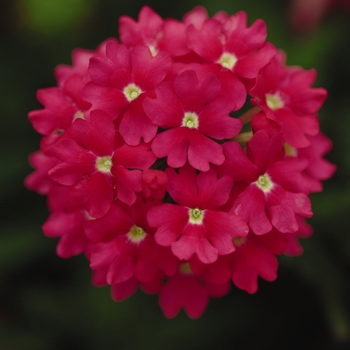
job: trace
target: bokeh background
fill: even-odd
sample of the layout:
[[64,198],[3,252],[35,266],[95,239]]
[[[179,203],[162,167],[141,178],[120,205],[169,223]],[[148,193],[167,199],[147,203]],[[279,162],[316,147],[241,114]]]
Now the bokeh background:
[[[95,0],[0,0],[0,160],[0,350],[117,349],[286,349],[350,349],[350,341],[350,83],[350,8],[333,1],[334,5],[312,22],[294,23],[291,19],[291,0],[180,0],[169,2],[157,0],[141,1]],[[334,142],[333,150],[325,157],[337,165],[337,171],[333,178],[325,182],[324,192],[312,195],[314,216],[310,221],[314,228],[314,236],[301,242],[305,253],[298,257],[280,256],[279,278],[271,284],[260,280],[258,293],[250,295],[233,287],[227,297],[212,299],[203,316],[197,320],[190,320],[183,311],[174,319],[168,320],[162,314],[156,297],[139,292],[120,304],[111,300],[109,287],[97,288],[92,286],[90,269],[84,255],[65,260],[58,258],[55,253],[56,240],[44,237],[40,228],[48,215],[45,198],[25,189],[22,181],[32,170],[27,161],[28,155],[38,149],[40,137],[32,128],[26,114],[31,110],[41,108],[35,97],[36,89],[55,85],[53,68],[60,63],[71,64],[70,53],[76,47],[93,49],[106,38],[117,35],[118,18],[123,14],[136,18],[141,6],[147,4],[162,16],[181,19],[183,15],[197,5],[204,5],[212,15],[220,9],[232,14],[240,10],[247,11],[250,24],[259,17],[266,21],[269,34],[267,39],[287,53],[289,65],[301,65],[304,69],[316,68],[318,72],[317,86],[325,87],[329,92],[329,97],[320,113],[321,128]],[[311,9],[320,12],[316,4]]]

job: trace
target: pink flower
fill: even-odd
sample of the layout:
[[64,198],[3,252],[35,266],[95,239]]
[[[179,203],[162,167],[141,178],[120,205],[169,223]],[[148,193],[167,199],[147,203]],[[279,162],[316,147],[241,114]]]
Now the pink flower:
[[168,53],[163,51],[153,57],[147,46],[137,46],[129,50],[124,46],[111,39],[106,43],[106,57],[94,57],[90,60],[89,73],[92,81],[86,85],[83,91],[83,97],[93,105],[92,109],[100,109],[106,112],[118,121],[118,128],[121,135],[127,144],[134,146],[139,144],[142,137],[145,142],[150,142],[154,137],[157,131],[157,126],[153,124],[143,111],[142,104],[145,97],[153,93],[154,87],[164,79],[170,68],[171,59]]
[[[316,77],[316,70],[305,71],[299,67],[285,67],[285,56],[281,51],[262,72],[257,78],[255,87],[249,91],[252,98],[252,103],[260,107],[266,115],[267,118],[277,123],[283,135],[286,142],[292,146],[299,148],[308,146],[311,143],[305,135],[316,135],[319,131],[319,125],[317,117],[317,112],[323,103],[327,95],[326,89],[320,88],[310,88]],[[260,113],[255,119],[261,118]],[[258,122],[256,119],[253,124]]]
[[95,110],[86,119],[79,119],[74,122],[70,130],[70,138],[61,139],[52,148],[53,155],[63,162],[49,171],[50,177],[62,185],[74,186],[71,192],[72,200],[86,204],[86,209],[92,217],[101,217],[107,212],[114,198],[114,190],[121,200],[131,205],[136,199],[136,192],[142,190],[141,174],[140,170],[128,170],[132,169],[143,169],[149,167],[155,160],[154,155],[149,151],[149,147],[145,144],[133,147],[124,144],[116,132],[111,118],[102,111]]
[[104,56],[105,46],[103,42],[96,51],[77,49],[73,51],[72,56],[73,66],[59,65],[55,70],[55,75],[58,83],[58,87],[47,88],[38,90],[37,95],[38,100],[44,105],[44,109],[31,111],[28,116],[34,127],[38,132],[45,136],[41,142],[41,148],[45,153],[49,153],[52,146],[71,125],[76,118],[83,118],[86,111],[90,108],[91,104],[81,98],[81,92],[84,85],[90,80],[87,69],[90,58],[94,56]]
[[274,229],[271,231],[261,236],[255,235],[251,230],[247,237],[239,237],[233,239],[236,249],[230,254],[221,256],[212,264],[204,264],[194,257],[190,262],[191,271],[201,276],[204,280],[209,281],[214,284],[222,284],[228,282],[231,278],[235,286],[246,291],[251,294],[256,292],[258,288],[258,276],[268,281],[274,281],[277,277],[278,262],[275,256],[283,253],[287,249],[288,239],[286,235]]
[[188,263],[183,263],[179,265],[177,273],[169,277],[162,284],[162,276],[148,283],[142,283],[142,288],[149,293],[159,293],[159,302],[165,316],[169,318],[174,318],[182,308],[183,308],[190,318],[197,318],[201,316],[209,302],[209,297],[220,297],[224,295],[229,291],[230,287],[229,283],[216,284],[206,281],[198,275],[192,273]]
[[156,227],[155,239],[160,245],[171,246],[172,252],[180,259],[189,260],[195,253],[203,263],[213,263],[219,255],[229,254],[235,249],[232,241],[232,237],[241,237],[247,235],[247,227],[240,217],[216,209],[227,202],[230,191],[232,187],[232,180],[226,176],[218,179],[214,169],[204,173],[196,174],[195,170],[187,165],[179,170],[179,175],[171,167],[166,170],[169,180],[167,190],[172,198],[179,205],[169,204],[163,204],[151,208],[148,214],[148,221],[151,227]]
[[[241,130],[241,120],[232,118],[228,115],[236,106],[232,106],[232,102],[221,93],[221,84],[218,78],[211,74],[206,75],[203,79],[198,81],[195,71],[185,71],[176,78],[173,84],[169,82],[163,82],[156,89],[156,99],[147,98],[144,102],[144,110],[153,123],[166,130],[156,135],[152,143],[152,149],[156,156],[160,158],[167,156],[168,165],[175,168],[182,167],[188,161],[194,168],[204,171],[209,170],[209,163],[222,164],[224,160],[224,155],[221,146],[212,139],[221,140],[234,137]],[[238,80],[226,88],[236,94],[237,98],[236,102],[239,107],[243,104],[243,86]]]
[[63,87],[55,87],[38,90],[37,95],[38,100],[46,107],[40,110],[31,111],[28,116],[35,130],[43,135],[47,135],[54,134],[59,135],[61,134],[70,127],[73,121],[78,116],[77,112],[83,115],[83,111],[89,109],[90,105],[89,103],[81,99],[80,94],[82,88],[85,84],[79,76],[73,75],[65,81]]
[[205,20],[200,28],[196,29],[194,25],[189,26],[187,30],[188,38],[188,45],[200,56],[208,61],[231,71],[242,78],[252,79],[257,76],[261,68],[268,64],[276,53],[276,49],[272,44],[265,42],[267,34],[265,22],[259,19],[254,22],[250,27],[247,27],[247,15],[243,10],[234,15],[226,18],[222,15],[219,19],[213,18],[209,18]]
[[108,271],[106,277],[107,283],[112,285],[126,281],[134,276],[139,280],[146,282],[152,280],[159,269],[164,271],[168,275],[175,273],[176,267],[176,259],[171,253],[169,248],[159,246],[154,239],[154,230],[148,224],[146,218],[147,213],[152,206],[152,202],[145,203],[140,198],[130,207],[118,201],[114,202],[106,215],[102,218],[91,220],[85,224],[86,233],[92,244],[92,249],[90,258],[91,268],[99,270],[108,266]]
[[270,139],[265,131],[261,130],[254,135],[247,145],[247,156],[243,152],[241,147],[238,143],[230,142],[225,144],[224,148],[226,160],[220,169],[220,174],[231,175],[233,179],[244,183],[241,190],[236,193],[231,212],[242,216],[248,223],[255,234],[263,234],[269,232],[273,226],[282,232],[297,232],[298,226],[295,215],[297,214],[306,217],[312,217],[310,201],[306,194],[302,192],[305,188],[305,183],[299,173],[307,167],[307,161],[302,159],[284,159],[284,150],[281,134],[277,133]]
[[233,283],[239,288],[244,290],[251,294],[256,292],[258,288],[258,276],[269,282],[274,281],[277,277],[278,262],[276,256],[283,253],[285,251],[287,244],[286,236],[276,230],[273,230],[261,236],[250,234],[245,238],[235,240],[236,250],[232,255],[230,263]]
[[119,32],[122,43],[129,47],[140,45],[147,45],[149,48],[153,56],[157,55],[161,50],[169,52],[171,56],[179,56],[187,54],[190,50],[187,46],[185,33],[186,27],[184,23],[171,19],[164,20],[148,6],[144,6],[140,11],[138,19],[140,21],[136,22],[131,18],[125,15],[119,18]]

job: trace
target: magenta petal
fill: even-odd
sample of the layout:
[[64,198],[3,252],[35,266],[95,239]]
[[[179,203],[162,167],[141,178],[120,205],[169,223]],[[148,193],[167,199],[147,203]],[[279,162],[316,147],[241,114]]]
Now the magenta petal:
[[[130,70],[131,66],[130,57],[130,53],[129,49],[124,46],[120,44],[114,39],[110,39],[106,44],[106,54],[107,60],[105,60],[105,64],[111,66],[113,71],[112,75],[110,76],[112,83],[116,88],[121,89],[126,85],[131,82],[131,77]],[[108,85],[108,84],[101,82],[100,85]],[[89,66],[89,74],[91,70]]]
[[212,245],[217,248],[220,255],[225,255],[230,253],[235,250],[232,239],[234,237],[242,237],[247,235],[248,231],[248,227],[242,218],[225,212],[219,212],[215,211],[207,210],[204,218],[203,223],[207,231],[207,236]]
[[182,233],[184,228],[188,221],[188,209],[183,207],[171,204],[163,204],[158,206],[152,207],[148,210],[147,217],[148,222],[151,227],[156,227],[157,231],[155,234],[155,239],[157,243],[163,246],[170,246]]
[[299,148],[305,147],[309,145],[310,141],[306,138],[303,126],[302,120],[297,116],[289,110],[284,108],[276,111],[275,110],[276,120],[281,126],[281,129],[280,129],[283,134],[285,141],[290,145],[294,147]]
[[242,260],[233,262],[232,273],[232,280],[235,286],[251,294],[255,293],[258,289],[258,285],[257,280],[258,275],[250,265],[249,262]]
[[200,29],[204,21],[208,18],[208,14],[207,10],[203,7],[201,6],[197,6],[183,16],[183,22],[188,26],[192,24],[196,29]]
[[179,240],[175,242],[171,245],[172,252],[181,260],[189,260],[195,252],[197,255],[199,260],[205,263],[211,263],[217,260],[218,254],[218,250],[211,245],[206,237],[206,233],[205,228],[201,225],[196,225],[188,224]]
[[221,95],[223,95],[225,99],[225,104],[228,104],[230,107],[230,112],[235,111],[242,107],[246,100],[247,95],[245,86],[243,84],[239,79],[236,74],[231,71],[227,69],[222,69],[219,74],[219,79],[221,83]]
[[277,52],[275,46],[270,43],[266,42],[259,50],[238,60],[234,68],[234,72],[238,75],[250,79],[256,78],[261,68],[267,65],[276,54]]
[[209,61],[215,61],[219,59],[223,51],[222,43],[220,40],[221,23],[214,19],[207,19],[203,24],[201,30],[196,30],[194,26],[190,25],[187,30],[188,46],[192,49],[199,55]]
[[28,115],[28,117],[36,131],[44,135],[48,135],[58,129],[66,130],[71,124],[73,116],[77,108],[67,98],[65,93],[62,89],[55,87],[38,90],[37,95],[38,100],[46,107],[43,109],[31,111]]
[[133,276],[133,267],[134,265],[133,260],[133,256],[130,256],[124,253],[122,253],[118,256],[119,257],[114,259],[109,268],[107,275],[107,283],[112,285],[115,284],[127,281],[128,280]]
[[141,96],[130,103],[122,118],[119,128],[120,133],[123,138],[128,145],[135,146],[139,144],[142,138],[146,143],[152,141],[157,132],[158,127],[154,124],[151,121],[145,113],[142,107],[142,100]]
[[155,88],[156,95],[156,99],[152,99],[148,97],[145,98],[143,102],[143,107],[145,112],[149,118],[154,124],[158,125],[163,128],[167,128],[180,127],[184,114],[182,105],[180,101],[173,90],[172,83],[168,82],[163,82]]
[[232,273],[232,279],[235,285],[251,294],[256,292],[258,287],[257,280],[258,275],[268,281],[272,281],[276,279],[277,275],[278,262],[276,257],[263,248],[257,245],[249,239],[233,254]]
[[165,172],[168,177],[168,184],[166,189],[174,201],[180,205],[185,206],[191,208],[195,208],[197,205],[197,176],[196,171],[192,167],[187,164],[183,167],[179,169],[179,174],[175,172],[175,170],[171,168],[166,168]]
[[268,210],[271,216],[271,222],[279,231],[284,233],[289,232],[293,233],[297,231],[299,226],[295,214],[298,214],[305,217],[311,217],[312,215],[310,200],[306,195],[301,193],[297,194],[288,192],[286,192],[280,187],[275,186],[269,193],[267,197],[268,203]]
[[322,158],[323,155],[329,152],[332,147],[332,141],[324,135],[320,133],[313,137],[309,137],[310,141],[310,146],[302,149],[297,150],[300,157],[305,157],[309,159],[309,165],[307,169],[307,173],[311,176],[317,179],[327,179],[332,176],[336,169],[335,165]]
[[110,207],[113,200],[113,182],[112,178],[110,174],[106,174],[99,172],[95,172],[91,174],[87,181],[83,181],[71,190],[71,196],[78,196],[85,197],[86,209],[91,216],[95,218],[101,217],[106,214]]
[[[322,88],[307,89],[306,92],[304,87],[299,93],[294,93],[292,97],[293,99],[291,103],[293,104],[293,110],[298,114],[302,115],[309,114],[313,114],[318,112],[325,100],[327,96],[327,91]],[[305,83],[302,84],[305,86]]]
[[92,152],[85,149],[80,146],[72,139],[67,138],[65,139],[61,139],[56,143],[52,146],[51,151],[52,155],[62,161],[66,163],[73,164],[81,164],[81,166],[92,166],[96,161],[96,156]]
[[97,84],[102,86],[111,87],[122,89],[122,85],[127,85],[131,80],[131,75],[129,71],[119,64],[112,61],[104,57],[92,57],[90,60],[89,69],[89,73],[92,81]]
[[181,56],[186,54],[191,51],[187,46],[186,33],[186,27],[187,27],[184,23],[170,19],[166,19],[164,22],[164,35],[159,43],[160,49],[169,52],[171,56]]
[[260,174],[265,173],[269,165],[274,162],[283,158],[285,153],[284,149],[284,145],[282,135],[279,133],[274,134],[270,140],[268,133],[264,130],[260,130],[252,137],[248,143],[247,148],[247,154],[250,159],[254,161]]
[[117,250],[116,250],[115,246],[114,241],[109,241],[111,242],[100,242],[95,245],[93,247],[90,259],[90,267],[93,269],[99,269],[109,265],[115,258]]
[[162,51],[153,57],[148,47],[146,46],[135,46],[131,51],[131,55],[132,73],[134,80],[135,84],[139,86],[143,91],[147,91],[154,88],[155,85],[163,81],[171,66],[171,58],[168,52]]
[[274,226],[275,227],[281,232],[286,233],[290,232],[291,233],[296,232],[298,229],[298,225],[293,211],[289,206],[281,204],[282,205],[273,206],[269,207],[269,212],[271,216],[271,221]]
[[229,38],[225,48],[230,52],[235,52],[239,56],[246,54],[250,52],[254,51],[263,45],[266,39],[267,33],[266,26],[265,22],[261,19],[257,19],[249,28],[246,28],[246,17],[243,21],[243,18],[240,19],[241,23],[239,24],[242,26],[237,25],[237,15],[242,13],[242,11],[228,18],[224,26],[225,29],[234,29],[226,34]]
[[85,86],[82,91],[82,98],[89,102],[93,105],[93,109],[100,109],[107,113],[114,119],[118,118],[122,112],[126,109],[129,104],[124,95],[123,92],[112,87],[101,86],[93,82],[88,82]]
[[65,94],[63,89],[56,87],[49,87],[51,88],[39,89],[37,92],[36,96],[39,102],[44,106],[50,106],[50,109],[56,112],[60,110],[65,101]]
[[117,167],[113,167],[112,170],[117,186],[117,195],[119,199],[123,202],[129,204],[127,205],[132,205],[136,200],[136,196],[135,192],[142,191],[142,182],[141,171],[137,170],[128,170],[119,166]]
[[159,33],[162,28],[163,24],[163,19],[155,12],[151,8],[147,6],[143,6],[140,11],[138,17],[138,22],[127,16],[121,16],[119,19],[119,32],[121,40],[124,44],[130,46],[134,46],[142,43],[148,39],[153,38],[155,39],[157,34]]
[[131,277],[131,278],[125,281],[115,284],[114,283],[111,287],[111,293],[113,300],[117,301],[121,301],[132,295],[132,294],[136,292],[138,286],[138,282],[135,278]]
[[[57,117],[57,113],[54,112],[47,109],[43,109],[37,110],[32,111],[28,114],[28,118],[32,124],[34,129],[39,133],[43,135],[48,135],[57,130],[62,129],[62,124],[68,124],[68,123],[62,123]],[[69,120],[69,124],[71,123],[74,114],[76,110],[74,107],[70,112]]]
[[187,152],[189,140],[189,129],[182,127],[167,130],[159,134],[157,134],[152,143],[152,149],[155,155],[159,158],[167,156],[168,157],[167,162],[169,166],[176,168],[182,167],[186,163],[187,159]]
[[231,176],[235,181],[243,181],[249,183],[256,181],[258,177],[256,166],[251,162],[244,152],[243,148],[239,143],[235,142],[228,142],[223,145],[223,147],[225,158],[225,162],[219,168],[219,173]]
[[85,212],[81,210],[79,210],[72,213],[57,212],[53,212],[48,219],[43,225],[42,228],[46,237],[61,237],[56,249],[57,255],[63,258],[68,258],[72,256],[80,254],[84,251],[87,241],[84,231]]
[[154,154],[150,150],[148,145],[142,143],[137,146],[129,146],[125,144],[115,150],[114,155],[113,153],[112,161],[115,166],[120,166],[131,169],[147,169],[155,162],[156,158]]
[[251,184],[237,197],[231,210],[231,212],[244,218],[252,229],[254,233],[260,235],[268,232],[273,228],[266,214],[266,200],[264,192],[258,188],[255,184]]
[[64,234],[57,245],[56,250],[57,255],[62,258],[70,258],[70,257],[78,255],[84,252],[85,249],[87,244],[87,240],[85,234],[81,231],[80,234],[74,233],[76,234]]
[[305,180],[304,174],[303,172],[307,167],[309,163],[307,159],[303,158],[289,157],[273,164],[269,168],[268,172],[272,180],[276,182],[280,185],[286,190],[290,192],[300,192],[309,193],[309,182]]
[[209,171],[199,173],[197,178],[198,192],[198,203],[199,207],[204,209],[208,209],[220,206],[226,203],[227,201],[233,185],[233,181],[231,177],[225,176],[219,179],[213,169],[209,169]]
[[163,270],[168,276],[172,275],[176,272],[177,266],[177,259],[171,252],[170,248],[161,246],[156,243],[153,236],[148,235],[139,247],[140,247],[138,254],[137,261],[135,265],[135,275],[140,281],[144,282],[148,282],[155,278],[156,274],[159,270]]
[[216,101],[205,106],[199,117],[199,125],[198,130],[202,133],[212,138],[219,140],[227,139],[232,138],[238,134],[242,127],[242,120],[234,118],[229,116],[230,110],[227,109],[223,101],[225,98],[217,99]]
[[263,250],[259,250],[259,254],[256,254],[257,258],[260,254],[260,261],[257,267],[258,274],[265,280],[271,282],[277,279],[277,273],[278,263],[277,258],[273,255]]
[[111,155],[114,150],[115,129],[111,117],[101,110],[92,110],[87,120],[78,118],[74,122],[70,130],[71,135],[79,144],[84,145],[87,149],[92,151],[95,154],[99,156],[104,156]]
[[58,182],[59,184],[68,186],[76,184],[82,177],[90,173],[95,170],[95,161],[94,163],[82,165],[83,164],[72,164],[62,163],[56,166],[49,171],[48,174],[50,178]]
[[28,188],[36,191],[40,194],[47,194],[50,189],[54,183],[54,181],[50,179],[47,172],[60,162],[54,157],[45,155],[42,151],[38,151],[29,155],[29,163],[35,170],[25,178],[24,184]]
[[177,77],[174,82],[174,88],[176,95],[180,98],[184,108],[185,112],[193,112],[198,113],[202,110],[204,105],[205,105],[214,99],[219,95],[221,89],[221,85],[219,80],[214,74],[208,73],[199,81],[196,73],[192,70],[186,70]]
[[178,274],[170,278],[168,283],[161,288],[159,298],[159,302],[165,316],[169,318],[173,318],[177,315],[181,308],[184,308],[189,317],[194,318],[200,317],[208,303],[209,299],[209,295],[205,288],[205,286],[201,285],[196,276],[186,276]]
[[127,234],[130,230],[133,225],[132,219],[121,209],[120,203],[121,202],[117,201],[112,203],[110,210],[102,218],[91,220],[86,221],[85,226],[85,232],[90,241],[96,242],[100,241],[106,236],[111,235],[113,236],[123,234]]
[[[202,171],[208,171],[210,167],[209,164],[210,162],[214,164],[219,165],[223,163],[225,159],[221,145],[210,139],[195,129],[191,129],[189,135],[188,158],[189,163],[195,168]],[[169,166],[170,165],[168,161]]]
[[289,204],[293,209],[295,213],[303,217],[309,218],[313,216],[313,213],[311,207],[311,203],[310,199],[306,194],[302,193],[295,193],[287,192],[287,199]]
[[190,265],[191,269],[194,273],[199,274],[204,280],[214,284],[223,284],[229,281],[231,277],[231,271],[230,266],[231,254],[227,255],[219,255],[217,260],[213,263],[208,265],[201,262],[195,257],[191,260]]
[[317,116],[315,115],[310,115],[306,116],[300,117],[300,124],[305,134],[312,136],[314,136],[318,134],[320,130],[320,124]]

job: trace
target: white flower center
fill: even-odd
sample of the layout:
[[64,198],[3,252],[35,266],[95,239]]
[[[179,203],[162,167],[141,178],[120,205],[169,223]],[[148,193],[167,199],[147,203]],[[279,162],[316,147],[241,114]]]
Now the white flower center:
[[127,234],[127,237],[134,243],[138,243],[140,242],[145,238],[146,234],[144,230],[141,227],[134,225],[131,229]]
[[193,209],[189,209],[189,221],[190,223],[199,225],[202,224],[203,219],[205,211],[198,209],[200,208],[197,208]]
[[110,169],[111,169],[113,164],[112,161],[111,157],[107,156],[103,157],[101,157],[97,158],[96,163],[96,169],[101,172],[106,173],[110,173]]
[[132,83],[131,83],[124,88],[123,92],[127,100],[130,102],[136,99],[142,92],[142,90],[136,85]]
[[154,57],[158,54],[158,50],[155,46],[151,45],[148,45],[150,51],[152,56]]
[[273,183],[270,178],[268,174],[266,173],[263,175],[259,176],[258,181],[257,179],[256,184],[262,191],[266,192],[269,192],[273,187]]
[[79,111],[76,111],[73,117],[73,121],[74,121],[79,118],[82,119],[86,119],[84,118],[84,114],[81,110],[77,110]]
[[192,112],[186,112],[184,117],[182,121],[182,126],[190,128],[195,128],[197,129],[199,124],[198,119],[198,117],[196,113]]
[[272,110],[276,110],[284,107],[285,103],[278,92],[274,94],[267,94],[265,95],[266,99],[266,103],[268,107]]
[[221,56],[217,62],[225,68],[232,70],[238,60],[238,59],[234,54],[226,52],[224,52]]

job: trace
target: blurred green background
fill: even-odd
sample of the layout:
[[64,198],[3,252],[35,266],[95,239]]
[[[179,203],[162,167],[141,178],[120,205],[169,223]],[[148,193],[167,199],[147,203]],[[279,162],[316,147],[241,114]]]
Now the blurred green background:
[[[1,218],[0,227],[0,350],[113,349],[309,349],[350,349],[350,181],[350,41],[350,12],[334,8],[311,33],[295,33],[288,24],[290,0],[203,0],[153,1],[81,0],[0,0],[0,7],[0,163]],[[269,33],[268,40],[287,52],[289,65],[302,65],[305,69],[316,68],[318,72],[317,86],[325,87],[329,92],[329,97],[320,113],[321,129],[334,141],[334,148],[326,158],[337,165],[338,169],[334,177],[326,182],[322,193],[312,195],[314,216],[310,221],[315,230],[312,237],[301,242],[304,248],[304,255],[293,258],[280,256],[279,278],[273,283],[259,281],[259,291],[253,296],[233,287],[227,297],[212,299],[203,316],[197,320],[190,320],[183,311],[173,320],[164,319],[156,297],[139,292],[122,303],[112,302],[109,287],[97,288],[91,285],[91,274],[85,256],[80,256],[65,260],[58,258],[55,253],[56,240],[44,237],[40,228],[48,215],[45,198],[25,189],[22,181],[32,170],[27,161],[28,154],[38,149],[40,137],[32,128],[26,114],[31,110],[41,108],[35,97],[37,89],[56,85],[52,71],[57,64],[71,64],[70,53],[76,47],[93,49],[106,38],[117,35],[117,20],[122,14],[136,18],[141,6],[146,4],[163,16],[181,19],[183,15],[197,5],[204,5],[211,15],[222,9],[232,14],[240,10],[247,11],[250,24],[259,17],[266,21]]]

